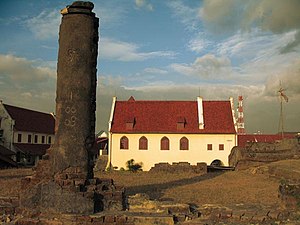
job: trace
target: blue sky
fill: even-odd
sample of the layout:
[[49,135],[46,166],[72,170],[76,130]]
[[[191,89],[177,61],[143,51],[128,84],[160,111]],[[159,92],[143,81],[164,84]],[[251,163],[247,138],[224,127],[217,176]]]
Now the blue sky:
[[[280,80],[290,101],[284,104],[285,131],[300,131],[300,73],[300,0],[294,0],[179,0],[114,0],[110,1],[94,0],[94,11],[100,19],[100,36],[98,62],[97,117],[97,128],[106,130],[112,98],[115,94],[119,100],[127,100],[132,94],[136,99],[171,100],[195,100],[199,94],[206,100],[225,100],[232,96],[236,100],[238,95],[244,95],[245,126],[248,132],[277,133],[279,118],[279,102],[278,93]],[[47,112],[55,112],[55,97],[56,69],[58,46],[58,31],[61,18],[60,10],[73,1],[43,0],[12,0],[0,2],[0,97],[5,103]]]

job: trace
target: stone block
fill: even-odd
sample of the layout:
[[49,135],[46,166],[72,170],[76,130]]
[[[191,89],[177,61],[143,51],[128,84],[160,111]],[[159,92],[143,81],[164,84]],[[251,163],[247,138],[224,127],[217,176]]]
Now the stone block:
[[27,188],[30,183],[32,179],[32,176],[27,176],[21,179],[21,189],[23,189]]
[[99,223],[99,224],[103,224],[105,217],[104,215],[99,216],[97,215],[98,216],[93,216],[92,219],[92,224]]
[[105,214],[104,221],[106,223],[112,223],[116,222],[116,219],[114,215],[108,215],[110,214],[106,215]]
[[92,218],[90,216],[86,215],[87,216],[80,216],[76,217],[76,223],[91,223],[92,222]]
[[32,219],[24,218],[26,219],[21,219],[16,222],[16,225],[39,225],[40,221],[36,219]]
[[120,215],[116,216],[116,222],[119,224],[125,224],[127,221],[127,217],[124,215]]

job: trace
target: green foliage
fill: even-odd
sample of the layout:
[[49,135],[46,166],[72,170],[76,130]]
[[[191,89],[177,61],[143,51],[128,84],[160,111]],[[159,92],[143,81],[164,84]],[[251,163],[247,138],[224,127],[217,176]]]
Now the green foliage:
[[280,184],[282,185],[286,185],[288,183],[286,179],[282,178],[281,177]]
[[131,159],[127,161],[126,164],[127,169],[132,172],[142,171],[142,164],[143,166],[142,162],[138,163],[137,162],[136,164],[134,159]]

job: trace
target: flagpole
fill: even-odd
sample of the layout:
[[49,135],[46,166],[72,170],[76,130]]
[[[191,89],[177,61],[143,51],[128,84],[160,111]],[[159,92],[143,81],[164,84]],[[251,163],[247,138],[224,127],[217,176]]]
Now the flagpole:
[[283,104],[282,97],[279,99],[281,99],[280,106],[280,115],[281,119],[280,117],[281,123],[281,134],[283,140],[284,137],[284,128],[283,121],[284,123],[283,118]]

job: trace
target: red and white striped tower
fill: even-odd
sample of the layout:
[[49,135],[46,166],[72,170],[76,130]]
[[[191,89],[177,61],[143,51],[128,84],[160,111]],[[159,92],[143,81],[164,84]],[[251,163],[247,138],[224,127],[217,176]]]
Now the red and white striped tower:
[[237,133],[240,134],[245,134],[245,126],[244,122],[243,107],[243,96],[238,96],[238,107],[237,112],[238,110],[237,126]]

